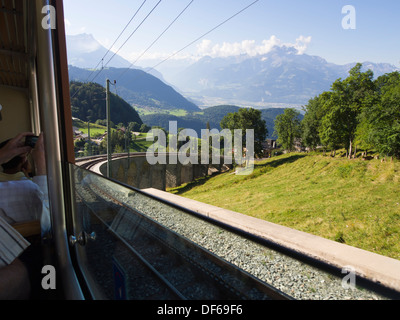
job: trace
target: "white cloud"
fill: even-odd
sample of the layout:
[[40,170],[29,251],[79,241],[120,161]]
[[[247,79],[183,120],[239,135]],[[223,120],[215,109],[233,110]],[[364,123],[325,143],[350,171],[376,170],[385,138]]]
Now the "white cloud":
[[[181,52],[181,53],[174,55],[172,54],[174,53],[160,52],[146,52],[144,55],[143,52],[138,52],[132,51],[134,52],[125,52],[124,57],[128,60],[136,63],[139,65],[144,60],[150,60],[157,61],[153,63],[157,63],[160,62],[166,59],[171,60],[193,60],[193,59],[197,60],[192,54],[188,53]],[[120,52],[121,56],[124,53]]]
[[307,37],[301,36],[297,38],[295,43],[284,43],[274,35],[267,40],[263,40],[261,44],[257,45],[255,40],[244,40],[240,42],[236,42],[232,43],[225,42],[221,44],[213,44],[210,40],[204,39],[201,43],[197,45],[197,54],[201,56],[208,55],[212,57],[222,57],[233,56],[243,54],[247,54],[251,56],[261,55],[270,52],[273,47],[277,46],[281,47],[284,46],[291,47],[295,48],[298,52],[298,54],[303,54],[307,50],[308,46],[311,42],[311,36]]
[[246,54],[250,56],[262,55],[271,51],[273,47],[278,46],[280,47],[285,46],[295,48],[299,54],[303,54],[307,49],[312,40],[311,36],[307,37],[303,36],[298,37],[294,43],[285,43],[273,35],[268,39],[262,41],[261,43],[257,44],[255,40],[244,40],[240,42],[232,42],[234,43],[224,42],[221,44],[213,44],[211,40],[205,39],[200,42],[197,46],[194,54],[187,52],[180,52],[175,55],[173,53],[161,52],[146,52],[142,57],[142,52],[124,50],[124,53],[120,52],[121,56],[123,54],[126,59],[133,62],[138,65],[147,65],[151,61],[155,61],[159,62],[165,59],[172,60],[180,60],[195,61],[207,55],[213,57],[225,57]]
[[64,21],[65,27],[67,30],[71,27],[71,22],[67,19],[65,17]]
[[311,43],[312,38],[311,36],[307,37],[301,36],[300,37],[296,39],[296,43],[294,47],[295,48],[298,50],[299,54],[303,54],[307,49],[309,44]]

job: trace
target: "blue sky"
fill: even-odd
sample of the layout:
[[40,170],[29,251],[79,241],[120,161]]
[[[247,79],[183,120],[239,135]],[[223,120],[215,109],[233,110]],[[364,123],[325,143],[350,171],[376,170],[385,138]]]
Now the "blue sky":
[[[251,7],[183,51],[177,57],[192,55],[208,55],[221,56],[242,53],[256,54],[266,52],[273,45],[291,45],[305,53],[320,56],[331,62],[340,64],[369,61],[376,62],[388,62],[400,68],[400,0],[260,0]],[[109,48],[144,0],[64,0],[64,5],[67,34],[72,35],[82,33],[92,34],[102,45]],[[185,12],[148,52],[149,57],[166,57],[179,50],[253,2],[255,0],[194,0]],[[147,48],[188,4],[192,0],[162,0],[153,12],[118,53],[132,62]],[[114,47],[114,51],[119,48],[159,0],[147,0],[136,17],[128,27]],[[355,7],[356,29],[343,29],[342,22],[346,15],[342,13],[342,9],[346,4]]]

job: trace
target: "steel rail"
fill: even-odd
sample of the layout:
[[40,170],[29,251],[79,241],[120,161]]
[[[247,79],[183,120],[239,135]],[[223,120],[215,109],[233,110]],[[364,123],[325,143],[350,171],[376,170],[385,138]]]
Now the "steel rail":
[[[108,227],[108,231],[119,241],[127,247],[145,267],[151,271],[171,292],[179,299],[186,300],[186,299],[168,280],[149,263],[137,250],[117,233],[110,227]],[[78,196],[86,205],[96,217],[100,221],[105,225],[107,225],[107,223],[88,205],[86,203],[83,196],[78,194]]]
[[[139,226],[144,233],[150,234],[169,251],[182,258],[189,264],[200,270],[220,286],[224,287],[227,290],[235,293],[236,297],[243,299],[247,299],[247,294],[236,288],[222,278],[223,274],[218,274],[208,269],[196,260],[183,253],[175,247],[166,243],[165,238],[173,239],[174,242],[178,242],[184,247],[193,252],[195,252],[206,261],[210,261],[224,270],[224,274],[232,275],[241,282],[241,286],[255,288],[271,299],[280,300],[292,300],[293,298],[268,284],[258,279],[249,273],[226,261],[179,234],[169,229],[117,199],[105,191],[91,185],[92,192],[99,197],[105,196],[117,206],[128,210],[143,219],[150,227],[144,228],[143,226]],[[123,243],[139,255],[140,255],[127,241],[123,240]],[[124,239],[110,228],[108,229],[119,239]],[[164,233],[169,235],[165,237],[160,236]],[[157,232],[151,231],[152,228],[156,228]],[[99,217],[100,221],[105,222]],[[170,284],[167,280],[168,286]]]

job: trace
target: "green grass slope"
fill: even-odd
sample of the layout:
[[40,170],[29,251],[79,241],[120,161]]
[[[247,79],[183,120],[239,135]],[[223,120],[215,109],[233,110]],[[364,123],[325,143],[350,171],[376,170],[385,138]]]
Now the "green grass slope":
[[378,160],[365,161],[358,159],[333,158],[316,154],[312,155],[291,153],[257,163],[252,174],[248,176],[239,176],[229,173],[201,179],[194,182],[168,191],[182,196],[289,227],[393,258],[400,260],[400,162],[382,162]]
[[[150,146],[155,142],[151,141],[146,141],[147,133],[141,133],[131,141],[131,146],[129,152],[143,152],[147,151]],[[90,135],[92,139],[105,134],[107,130],[107,127],[101,125],[90,123]],[[73,119],[73,126],[75,127],[84,134],[88,134],[88,123],[83,121],[79,119]],[[111,128],[112,132],[113,132],[117,129]]]

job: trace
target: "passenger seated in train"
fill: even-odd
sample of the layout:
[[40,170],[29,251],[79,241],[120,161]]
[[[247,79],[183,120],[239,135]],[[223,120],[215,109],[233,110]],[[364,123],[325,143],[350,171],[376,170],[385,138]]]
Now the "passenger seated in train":
[[[46,236],[50,231],[50,222],[48,192],[43,138],[43,134],[41,134],[35,146],[30,153],[24,153],[16,156],[6,163],[2,163],[3,173],[0,172],[0,208],[3,212],[2,217],[11,225],[18,223],[30,221],[40,220],[41,232],[41,236]],[[6,147],[8,140],[0,144],[0,150]],[[33,161],[35,170],[30,166],[29,155]],[[33,178],[29,177],[34,173]]]
[[29,268],[20,257],[23,255],[25,250],[29,247],[30,243],[24,239],[21,235],[4,220],[0,216],[0,251],[2,254],[0,257],[0,300],[24,300],[30,298],[31,288],[31,282]]
[[[0,211],[0,292],[0,300],[19,299],[26,299],[30,297],[31,289],[31,281],[29,275],[29,267],[23,262],[24,258],[21,259],[21,255],[23,256],[30,244],[19,232],[8,224],[1,216],[7,216],[1,208]],[[31,148],[19,143],[21,139],[30,133],[22,133],[13,139],[0,149],[0,164],[6,163],[16,156],[29,152]]]

